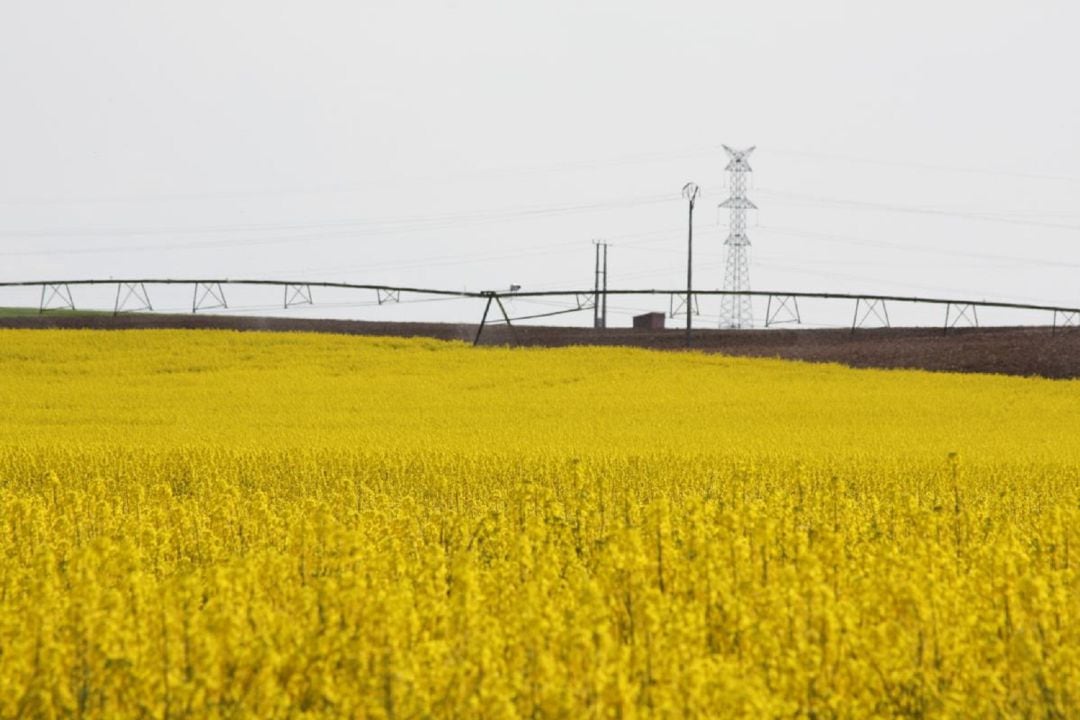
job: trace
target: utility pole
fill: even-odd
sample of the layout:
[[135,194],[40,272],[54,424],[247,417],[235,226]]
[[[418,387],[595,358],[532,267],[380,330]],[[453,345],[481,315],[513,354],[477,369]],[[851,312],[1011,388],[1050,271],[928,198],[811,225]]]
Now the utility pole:
[[594,294],[593,298],[594,310],[594,329],[600,327],[600,273],[601,269],[600,262],[600,244],[594,240],[595,261],[594,266]]
[[607,310],[607,279],[608,275],[607,262],[608,249],[609,243],[594,239],[595,253],[594,292],[594,328],[606,328]]
[[686,309],[686,332],[685,343],[687,348],[691,348],[692,316],[692,253],[693,231],[693,212],[700,189],[694,182],[687,182],[682,189],[682,196],[688,200],[688,244],[687,267],[687,288],[685,305]]
[[603,244],[603,287],[602,300],[601,327],[606,329],[608,297],[607,293],[608,287],[608,268],[607,261],[609,244],[605,242]]

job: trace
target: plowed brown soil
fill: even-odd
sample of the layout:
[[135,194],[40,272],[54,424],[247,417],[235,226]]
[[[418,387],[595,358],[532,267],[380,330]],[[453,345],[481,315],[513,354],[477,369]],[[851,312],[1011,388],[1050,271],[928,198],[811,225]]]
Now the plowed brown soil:
[[[694,331],[693,346],[696,350],[746,356],[773,357],[820,362],[836,362],[855,367],[915,368],[939,371],[998,373],[1055,378],[1080,378],[1080,329],[1059,329],[1056,333],[1047,327],[956,328],[945,334],[941,328],[860,329],[854,334],[845,329]],[[359,321],[205,315],[127,314],[114,317],[107,315],[47,315],[0,318],[0,328],[66,328],[133,329],[157,328],[226,329],[245,331],[295,331],[406,337],[425,337],[472,342],[478,326],[446,323],[392,323]],[[480,344],[515,344],[528,346],[613,345],[675,350],[685,349],[685,336],[681,330],[660,331],[524,326],[517,327],[487,326]]]

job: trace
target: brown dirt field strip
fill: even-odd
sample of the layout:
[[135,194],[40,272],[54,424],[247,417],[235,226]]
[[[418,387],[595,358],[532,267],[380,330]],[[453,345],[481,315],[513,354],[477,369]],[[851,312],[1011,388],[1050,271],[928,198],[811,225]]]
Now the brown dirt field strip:
[[[854,335],[848,330],[695,330],[695,350],[745,356],[768,357],[839,363],[854,367],[914,368],[938,371],[997,373],[1054,378],[1080,378],[1080,329],[1071,328],[1052,333],[1049,327],[955,329],[944,335],[941,328],[860,329]],[[477,325],[441,323],[407,323],[206,315],[129,314],[114,317],[106,315],[69,316],[47,315],[0,318],[0,328],[29,328],[147,329],[152,328],[225,329],[242,331],[313,332],[472,341]],[[683,350],[684,336],[681,330],[648,331],[625,329],[566,328],[545,326],[517,326],[514,339],[504,325],[485,328],[482,345],[517,343],[524,346],[616,345],[668,350]]]

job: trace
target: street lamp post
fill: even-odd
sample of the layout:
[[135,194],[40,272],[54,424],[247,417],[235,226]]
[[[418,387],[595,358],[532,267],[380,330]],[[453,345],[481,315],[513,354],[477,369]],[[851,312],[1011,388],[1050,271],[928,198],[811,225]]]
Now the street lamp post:
[[688,245],[687,268],[687,289],[685,301],[686,319],[686,334],[685,343],[687,348],[691,348],[692,314],[692,254],[693,232],[693,214],[696,201],[700,191],[699,186],[692,182],[687,182],[682,189],[682,196],[687,199],[689,212],[688,223]]

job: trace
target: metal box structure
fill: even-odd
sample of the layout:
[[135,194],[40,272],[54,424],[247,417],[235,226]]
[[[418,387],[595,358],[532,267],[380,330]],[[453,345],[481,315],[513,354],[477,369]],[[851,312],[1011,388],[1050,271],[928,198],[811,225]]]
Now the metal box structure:
[[663,330],[665,326],[665,314],[661,312],[651,312],[639,315],[633,317],[633,329],[656,330]]

